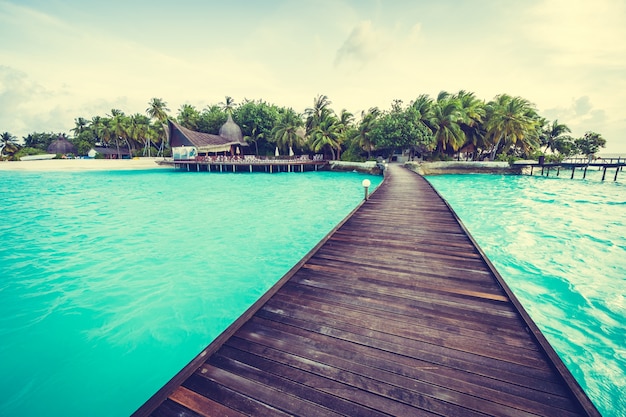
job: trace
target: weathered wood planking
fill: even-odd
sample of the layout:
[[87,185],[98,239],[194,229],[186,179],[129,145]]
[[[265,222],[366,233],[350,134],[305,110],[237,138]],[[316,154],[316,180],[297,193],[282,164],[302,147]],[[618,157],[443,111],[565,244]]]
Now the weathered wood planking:
[[373,195],[232,326],[135,413],[135,416],[191,416],[292,415],[315,416],[350,415],[369,416],[412,415],[481,416],[596,416],[600,415],[454,214],[424,179],[398,166],[390,166],[386,180]]

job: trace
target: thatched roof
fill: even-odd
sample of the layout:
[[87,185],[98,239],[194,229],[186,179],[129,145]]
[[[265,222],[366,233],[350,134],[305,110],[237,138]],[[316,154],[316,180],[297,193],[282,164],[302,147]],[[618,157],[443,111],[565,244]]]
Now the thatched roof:
[[243,142],[243,137],[242,132],[240,128],[233,120],[229,113],[226,123],[220,128],[219,135],[223,137],[240,143]]
[[[243,140],[239,127],[235,124],[236,129],[239,129],[239,135],[233,134],[234,130],[231,125],[226,128],[228,136],[210,134],[206,133],[198,132],[185,128],[170,120],[168,122],[170,147],[191,146],[210,151],[222,150],[233,145],[248,146]],[[223,127],[228,125],[228,121]],[[223,129],[220,129],[221,134]]]
[[62,136],[60,136],[47,147],[47,152],[51,154],[64,154],[75,153],[76,149],[74,145]]

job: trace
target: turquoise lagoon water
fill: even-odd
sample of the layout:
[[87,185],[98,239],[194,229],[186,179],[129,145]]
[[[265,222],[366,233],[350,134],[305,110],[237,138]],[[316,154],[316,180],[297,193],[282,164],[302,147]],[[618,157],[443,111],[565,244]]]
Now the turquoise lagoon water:
[[[626,416],[626,184],[619,182],[608,181],[600,182],[601,172],[588,172],[587,180],[567,178],[487,175],[460,175],[432,176],[427,178],[453,208],[580,384],[604,417]],[[626,172],[619,172],[622,179],[626,178]],[[582,173],[576,172],[576,178],[582,178]]]
[[[0,416],[96,416],[128,416],[154,393],[295,264],[363,199],[362,175],[350,173],[221,174],[179,172],[160,170],[109,172],[0,172],[0,370]],[[375,187],[383,178],[368,176]]]

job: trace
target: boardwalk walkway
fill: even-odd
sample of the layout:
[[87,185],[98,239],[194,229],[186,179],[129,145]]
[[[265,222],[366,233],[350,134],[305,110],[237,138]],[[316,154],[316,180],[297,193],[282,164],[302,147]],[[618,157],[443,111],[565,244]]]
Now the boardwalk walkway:
[[139,416],[273,416],[300,415],[405,416],[428,415],[465,416],[558,416],[599,415],[540,333],[535,337],[536,328],[503,286],[454,215],[423,178],[398,166],[390,166],[386,181],[309,259],[305,259],[256,304],[259,308],[243,316],[134,415]]

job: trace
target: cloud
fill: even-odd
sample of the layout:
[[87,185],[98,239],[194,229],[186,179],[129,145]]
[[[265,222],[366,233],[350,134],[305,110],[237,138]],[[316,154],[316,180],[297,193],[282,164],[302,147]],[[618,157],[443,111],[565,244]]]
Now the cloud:
[[591,103],[590,99],[588,96],[584,96],[574,100],[573,103],[572,107],[576,116],[581,116],[587,114],[592,108],[593,107]]
[[608,119],[606,110],[594,107],[589,96],[582,96],[572,99],[568,107],[557,107],[548,109],[542,112],[542,115],[550,120],[554,120],[558,119],[560,123],[566,124],[572,131],[572,135],[577,136],[581,136],[584,132],[589,130],[604,134],[610,120]]
[[4,110],[0,114],[0,130],[6,131],[17,136],[24,134],[29,124],[35,120],[42,117],[41,107],[39,103],[54,97],[54,93],[45,89],[44,87],[28,78],[27,74],[7,66],[0,66],[0,108]]
[[335,67],[340,66],[343,64],[357,64],[357,66],[364,66],[374,60],[383,48],[385,43],[384,39],[385,37],[382,32],[378,32],[373,29],[371,21],[362,21],[354,27],[342,45],[337,51],[335,59]]
[[626,39],[626,28],[624,24],[626,17],[626,4],[621,0],[597,0],[590,2],[583,0],[543,0],[531,7],[527,14],[526,33],[528,37],[544,47],[546,51],[546,57],[552,65],[565,66],[578,65],[584,67],[600,65],[604,66],[624,68],[626,61],[626,44],[621,40]]

